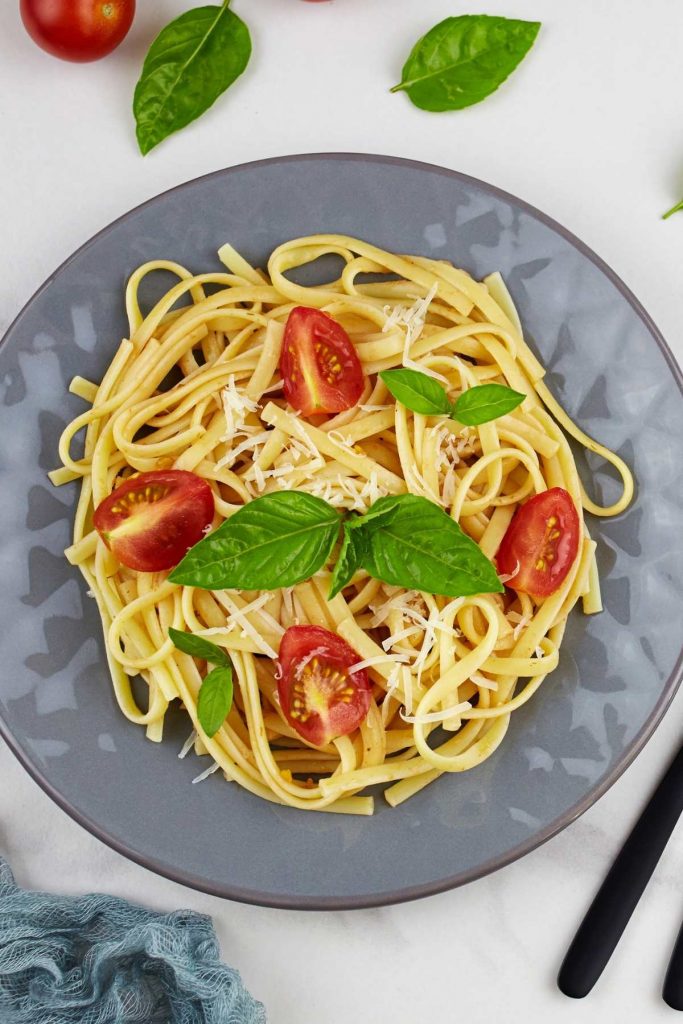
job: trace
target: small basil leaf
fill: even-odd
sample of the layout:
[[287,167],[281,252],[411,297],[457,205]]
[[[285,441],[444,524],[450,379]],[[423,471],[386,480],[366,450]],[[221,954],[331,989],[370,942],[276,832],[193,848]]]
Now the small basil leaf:
[[233,695],[232,667],[228,666],[216,668],[206,675],[201,685],[198,698],[197,709],[199,722],[205,734],[209,737],[214,736],[224,722],[231,708]]
[[510,412],[523,402],[526,396],[523,394],[503,385],[491,383],[473,387],[462,394],[453,405],[453,416],[460,422],[468,426],[476,426],[496,419]]
[[353,531],[362,530],[367,533],[369,531],[381,522],[387,522],[391,519],[401,500],[401,496],[391,496],[391,495],[376,500],[368,510],[361,516],[357,516],[346,521],[345,528]]
[[447,18],[436,25],[417,42],[404,65],[401,82],[390,91],[405,90],[413,103],[421,109],[436,111],[461,109],[481,101],[497,89],[519,64],[532,46],[540,28],[540,23],[482,15],[464,15]]
[[248,28],[229,8],[227,2],[222,5],[198,7],[181,15],[164,28],[151,45],[135,90],[133,105],[139,148],[144,155],[169,135],[184,127],[205,112],[245,69],[251,55],[251,42]]
[[293,585],[309,578],[327,562],[339,533],[340,514],[322,499],[301,491],[284,491],[265,495],[248,503],[217,529],[195,545],[170,575],[169,579],[173,582],[209,590],[232,589],[255,590],[272,590]]
[[362,567],[375,578],[396,586],[453,597],[504,591],[493,565],[477,546],[443,510],[425,498],[412,495],[403,495],[396,498],[397,506],[391,519],[387,523],[380,521],[368,534],[368,548],[362,559]]
[[221,648],[204,638],[191,633],[181,631],[170,627],[168,633],[175,647],[188,655],[208,661],[217,666],[229,667],[231,663],[228,657]]
[[378,374],[393,396],[410,410],[424,415],[432,415],[449,414],[451,410],[451,404],[443,387],[438,381],[424,373],[407,368],[382,371]]
[[665,213],[662,215],[662,219],[666,219],[678,212],[683,211],[683,199],[675,205]]
[[365,532],[361,529],[350,529],[352,522],[360,523],[360,519],[344,523],[343,540],[332,575],[328,600],[331,600],[348,585],[360,566],[362,558],[367,546],[367,540]]

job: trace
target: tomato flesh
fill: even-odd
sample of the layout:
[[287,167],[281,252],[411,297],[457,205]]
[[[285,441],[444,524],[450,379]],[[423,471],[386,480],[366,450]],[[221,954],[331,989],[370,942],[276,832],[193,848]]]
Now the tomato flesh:
[[317,309],[296,306],[290,313],[286,325],[280,362],[285,397],[291,406],[305,416],[342,412],[354,406],[362,395],[364,384],[362,367],[354,346],[344,329],[332,317]]
[[206,527],[211,524],[214,514],[214,499],[210,486],[196,474],[180,470],[161,470],[142,473],[128,478],[97,507],[93,517],[94,527],[121,564],[136,571],[151,572],[167,570],[177,565],[189,549],[203,537]]
[[502,574],[514,574],[506,582],[506,586],[535,597],[547,597],[558,589],[568,574],[577,556],[581,529],[578,513],[571,497],[565,489],[556,487],[534,496],[517,509],[500,546],[497,557],[498,572]]
[[280,644],[278,690],[282,710],[289,724],[308,742],[316,746],[324,746],[333,739],[353,732],[366,717],[371,701],[370,684],[366,670],[348,671],[350,667],[362,659],[341,637],[320,626],[296,625],[286,629]]
[[75,62],[84,62],[96,60],[111,52],[125,37],[132,23],[135,11],[135,0],[21,0],[20,11],[24,25],[32,39],[45,51],[62,59]]

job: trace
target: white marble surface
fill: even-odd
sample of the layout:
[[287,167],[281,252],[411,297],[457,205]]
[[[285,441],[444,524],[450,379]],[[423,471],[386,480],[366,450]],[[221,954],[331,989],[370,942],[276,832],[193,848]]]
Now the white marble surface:
[[[0,283],[0,330],[5,326],[53,268],[94,232],[127,209],[174,184],[231,163],[291,152],[346,150],[386,153],[431,161],[471,173],[521,196],[566,224],[606,259],[637,293],[681,359],[683,215],[664,223],[657,216],[683,195],[680,56],[683,39],[683,5],[667,0],[500,0],[494,5],[463,5],[447,0],[340,0],[314,6],[295,0],[234,0],[252,28],[256,52],[247,74],[206,117],[143,160],[136,151],[128,103],[145,48],[159,26],[189,5],[185,0],[143,2],[131,35],[115,55],[98,65],[75,67],[47,58],[31,45],[20,26],[15,2],[0,5],[0,214],[4,257]],[[249,987],[268,1007],[270,1024],[345,1024],[354,1021],[412,1024],[461,1018],[470,1022],[657,1022],[675,1018],[659,997],[666,963],[683,911],[683,833],[676,834],[615,956],[595,993],[580,1005],[563,998],[554,986],[558,965],[590,896],[679,740],[683,692],[646,750],[596,807],[550,843],[513,866],[459,890],[410,905],[365,912],[300,914],[229,904],[153,876],[98,843],[49,801],[4,748],[0,748],[0,846],[25,886],[75,892],[99,888],[162,908],[191,907],[213,915],[227,961],[239,966]],[[508,85],[482,105],[454,115],[427,115],[386,90],[399,76],[402,59],[420,33],[447,14],[479,10],[544,21],[534,52]]]

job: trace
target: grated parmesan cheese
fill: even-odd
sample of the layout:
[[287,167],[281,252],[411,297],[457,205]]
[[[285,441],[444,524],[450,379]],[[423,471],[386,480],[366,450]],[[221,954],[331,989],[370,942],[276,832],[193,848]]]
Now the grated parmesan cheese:
[[382,641],[382,646],[386,652],[395,644],[402,640],[419,633],[420,631],[417,626],[411,626],[401,630]]
[[238,389],[234,374],[230,374],[227,385],[221,390],[221,399],[226,421],[226,433],[221,440],[231,442],[235,433],[243,428],[247,415],[251,412],[255,412],[258,408],[258,403],[247,396],[245,392]]
[[520,563],[517,559],[514,569],[511,573],[498,574],[498,578],[501,584],[505,584],[511,579],[515,577],[519,571],[520,567]]
[[516,622],[517,624],[513,629],[513,640],[518,640],[521,634],[531,621],[531,616],[523,616],[516,612],[512,611],[508,613],[508,619],[512,622]]
[[329,430],[327,436],[331,438],[343,447],[349,450],[355,450],[353,438],[344,436],[339,430]]
[[438,285],[436,281],[425,297],[417,299],[411,307],[396,306],[392,311],[389,306],[383,307],[386,319],[381,331],[385,333],[395,327],[401,327],[405,330],[402,359],[403,366],[417,370],[444,383],[449,384],[447,378],[410,358],[410,350],[414,342],[418,340],[422,333],[428,309],[438,290]]
[[212,774],[219,770],[220,767],[219,764],[214,762],[211,766],[197,776],[191,781],[193,785],[203,781]]
[[269,624],[277,632],[281,634],[285,631],[269,614],[261,610],[263,605],[268,602],[271,596],[269,592],[264,593],[254,600],[240,609],[227,591],[223,591],[223,599],[230,609],[225,625],[221,627],[212,627],[201,631],[196,634],[205,637],[230,632],[239,626],[241,630],[241,636],[250,638],[263,652],[273,659],[277,657],[276,653],[264,639],[255,627],[249,622],[247,615],[251,613],[257,614]]
[[179,759],[184,759],[187,755],[193,746],[198,735],[196,730],[193,729],[189,736],[183,745],[180,751],[177,755]]
[[[243,441],[233,448],[215,464],[217,469],[231,466],[242,453],[252,450],[252,458],[257,458],[259,453],[257,450],[269,439],[271,431],[263,431],[249,436]],[[241,428],[238,428],[238,432],[241,432]]]
[[381,497],[387,496],[389,492],[386,488],[379,484],[376,472],[371,472],[369,479],[338,474],[335,479],[317,477],[310,480],[298,483],[297,488],[321,498],[336,507],[363,513],[367,511],[373,503]]
[[378,664],[384,664],[388,662],[393,662],[397,664],[408,662],[408,656],[404,654],[387,654],[381,655],[376,655],[358,662],[349,667],[347,671],[353,673]]

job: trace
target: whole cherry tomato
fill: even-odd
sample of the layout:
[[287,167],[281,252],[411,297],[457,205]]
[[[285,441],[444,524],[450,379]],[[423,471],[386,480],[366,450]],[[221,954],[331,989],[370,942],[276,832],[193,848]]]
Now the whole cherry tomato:
[[135,0],[20,0],[20,11],[23,22],[29,34],[40,47],[49,53],[62,59],[75,62],[94,61],[111,52],[125,37],[132,23],[135,11]]

